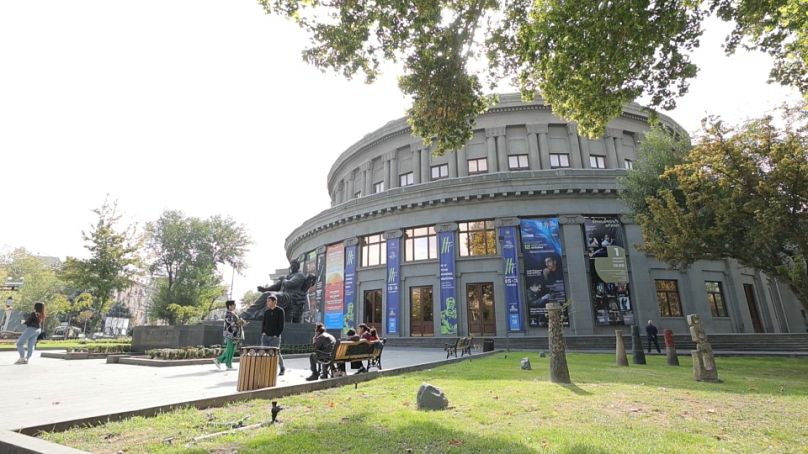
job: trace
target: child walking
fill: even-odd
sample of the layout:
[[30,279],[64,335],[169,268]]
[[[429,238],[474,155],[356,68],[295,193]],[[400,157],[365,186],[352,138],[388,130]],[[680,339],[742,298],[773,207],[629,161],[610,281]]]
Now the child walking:
[[241,339],[241,327],[244,323],[235,312],[235,301],[229,299],[226,303],[227,312],[225,316],[224,323],[223,334],[226,346],[224,352],[216,358],[214,358],[214,363],[219,370],[223,362],[228,370],[233,369],[232,364],[232,360],[234,355],[236,343]]
[[[26,319],[24,323],[26,327],[16,344],[19,355],[19,359],[14,364],[22,365],[27,364],[34,352],[38,337],[42,331],[44,325],[45,315],[44,303],[38,302],[34,306],[34,310]],[[27,355],[25,348],[27,343]]]

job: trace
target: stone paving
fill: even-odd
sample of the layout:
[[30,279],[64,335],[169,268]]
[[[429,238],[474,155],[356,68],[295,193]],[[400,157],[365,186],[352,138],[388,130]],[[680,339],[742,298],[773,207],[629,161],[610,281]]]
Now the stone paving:
[[[41,358],[37,352],[28,365],[13,365],[17,357],[16,352],[0,352],[0,430],[29,427],[193,400],[237,394],[238,363],[234,363],[234,370],[217,370],[213,364],[170,367],[152,367],[117,364],[108,364],[103,360],[68,360]],[[382,365],[386,370],[445,359],[446,354],[442,349],[388,348],[384,350]],[[310,373],[308,357],[286,359],[286,374],[279,378],[278,387],[301,384]]]

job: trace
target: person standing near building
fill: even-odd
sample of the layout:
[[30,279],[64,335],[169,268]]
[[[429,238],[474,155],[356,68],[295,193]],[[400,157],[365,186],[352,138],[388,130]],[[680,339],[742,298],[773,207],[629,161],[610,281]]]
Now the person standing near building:
[[[19,354],[19,359],[13,364],[23,365],[28,363],[35,350],[36,343],[44,325],[45,317],[44,303],[38,302],[34,306],[34,310],[26,319],[24,323],[26,327],[16,344],[17,350]],[[27,354],[25,349],[27,344]]]
[[656,348],[657,352],[661,354],[661,350],[658,343],[658,329],[653,325],[652,320],[648,320],[646,328],[647,339],[648,345],[648,353],[651,354],[651,345],[652,341]]
[[235,351],[236,343],[241,339],[241,328],[244,323],[235,312],[235,300],[227,300],[226,305],[227,312],[224,321],[223,336],[225,340],[225,350],[218,357],[213,360],[217,368],[221,368],[223,362],[228,370],[233,369],[232,365],[232,361]]
[[280,370],[279,375],[285,375],[285,367],[283,358],[280,353],[281,343],[281,337],[284,327],[285,313],[283,309],[277,306],[277,299],[275,295],[269,295],[267,298],[267,308],[263,315],[263,319],[261,341],[261,346],[275,347],[279,349],[278,351]]

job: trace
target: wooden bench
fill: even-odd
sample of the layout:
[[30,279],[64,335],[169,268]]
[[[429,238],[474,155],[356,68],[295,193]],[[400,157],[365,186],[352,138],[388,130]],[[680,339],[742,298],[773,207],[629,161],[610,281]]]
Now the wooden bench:
[[447,359],[451,356],[457,357],[458,350],[461,356],[462,357],[467,354],[470,356],[473,343],[473,339],[470,337],[464,337],[458,338],[452,343],[445,344],[445,349],[447,352]]
[[333,377],[337,364],[343,364],[348,362],[361,361],[367,361],[366,369],[370,370],[371,366],[381,370],[381,356],[386,339],[371,342],[363,339],[358,341],[352,341],[338,340],[330,356],[318,358],[318,362],[322,365],[322,370],[327,372],[327,374]]

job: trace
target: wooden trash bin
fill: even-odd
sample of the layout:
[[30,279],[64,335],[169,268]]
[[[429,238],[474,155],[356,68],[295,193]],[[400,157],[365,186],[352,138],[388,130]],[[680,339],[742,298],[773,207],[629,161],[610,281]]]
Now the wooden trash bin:
[[250,346],[240,348],[239,373],[237,391],[245,391],[276,386],[278,366],[279,351],[278,347]]

